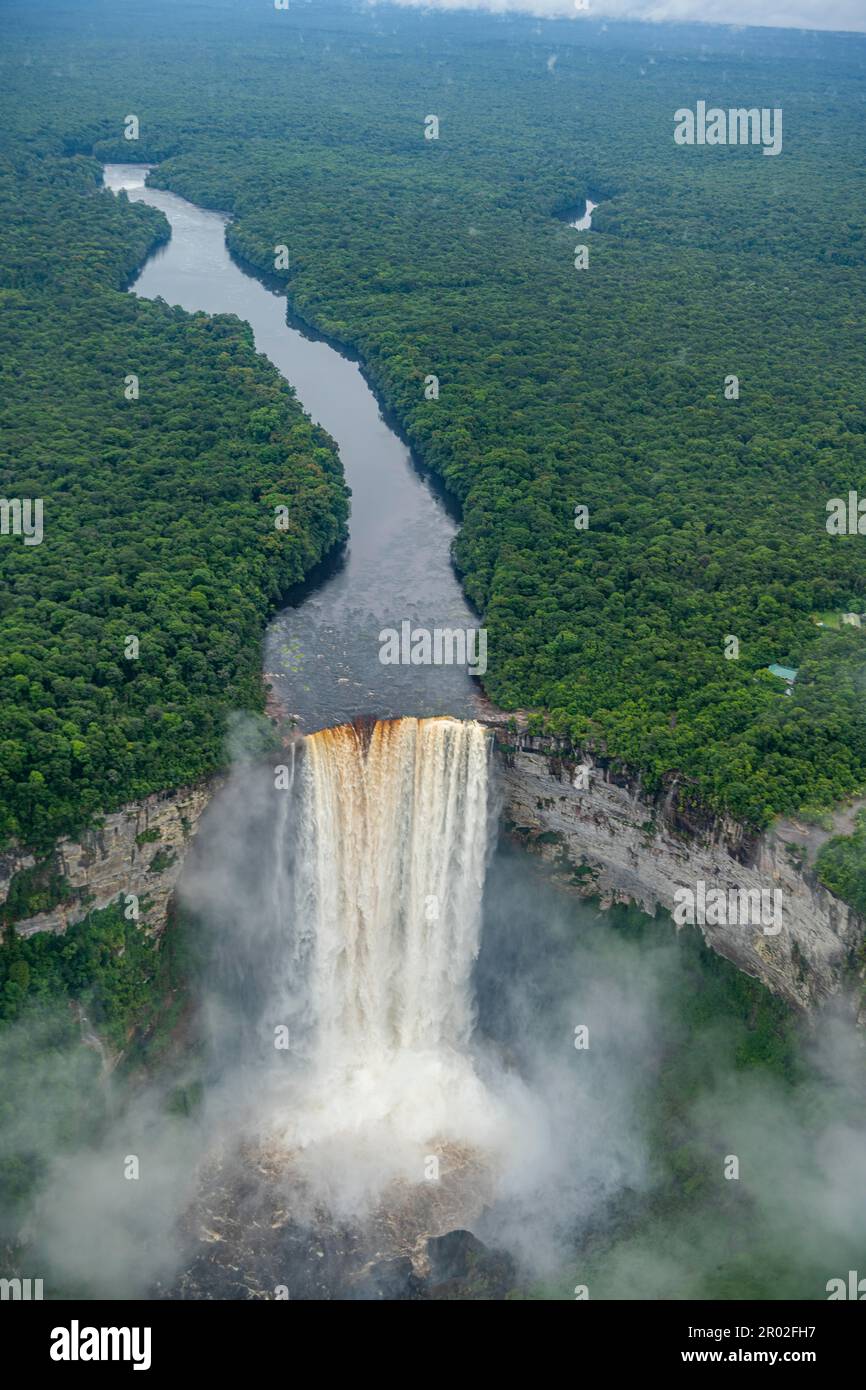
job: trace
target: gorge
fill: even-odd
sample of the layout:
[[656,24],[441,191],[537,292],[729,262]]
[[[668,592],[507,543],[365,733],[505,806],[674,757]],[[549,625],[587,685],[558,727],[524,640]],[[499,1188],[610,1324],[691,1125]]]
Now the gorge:
[[[815,1100],[812,1080],[790,1096],[784,1087],[795,1068],[791,1010],[705,952],[696,932],[677,938],[665,916],[676,885],[702,876],[731,885],[781,884],[792,916],[779,940],[708,929],[708,944],[796,1008],[814,1011],[841,988],[863,926],[773,839],[703,814],[674,782],[650,795],[629,773],[491,710],[463,666],[382,663],[378,633],[402,625],[471,629],[475,623],[447,557],[455,520],[382,417],[357,365],[284,320],[284,300],[234,264],[224,247],[225,218],[145,186],[141,167],[108,166],[106,183],[165,210],[174,234],[148,261],[132,290],[198,311],[238,313],[320,422],[337,438],[353,492],[351,542],[270,623],[263,655],[283,742],[271,757],[248,753],[239,735],[230,770],[214,783],[176,789],[111,814],[100,829],[58,846],[58,864],[74,896],[17,926],[22,934],[59,930],[126,893],[142,897],[146,929],[162,934],[171,901],[199,925],[207,946],[198,988],[205,1043],[191,1070],[203,1096],[190,1130],[152,1123],[153,1097],[138,1098],[92,1163],[60,1161],[42,1203],[41,1251],[62,1282],[162,1297],[376,1297],[501,1296],[551,1280],[559,1297],[588,1277],[596,1296],[646,1296],[642,1281],[657,1240],[696,1246],[695,1260],[654,1272],[658,1296],[711,1295],[723,1282],[713,1241],[726,1226],[768,1250],[768,1291],[778,1259],[788,1260],[796,1293],[815,1297],[823,1264],[790,1255],[788,1232],[800,1192],[824,1181],[828,1136],[853,1147],[843,1113],[801,1137],[794,1119]],[[138,1205],[101,1177],[120,1144],[160,1178]],[[708,1224],[704,1204],[722,1155],[735,1143],[752,1161],[744,1197],[724,1188]],[[842,1220],[858,1199],[848,1180],[836,1184],[837,1206],[820,1216],[839,1265],[854,1258]],[[98,1192],[102,1236],[97,1264],[84,1235]],[[787,1139],[785,1200],[774,1203],[781,1137]],[[701,1105],[715,1087],[725,1095],[709,1119]],[[575,784],[578,755],[589,764],[588,785]],[[22,855],[5,864],[8,879],[29,867]],[[759,1068],[754,1080],[737,1071],[744,1055]],[[571,900],[562,885],[608,908]],[[683,1171],[699,1196],[684,1196]]]
[[[255,1316],[257,1361],[283,1361],[298,1303],[325,1302],[585,1301],[579,1328],[616,1362],[699,1360],[702,1327],[727,1360],[841,1360],[846,1330],[824,1301],[858,1300],[866,1239],[866,550],[854,515],[863,490],[864,346],[863,43],[853,34],[712,23],[643,21],[574,12],[573,0],[304,0],[13,3],[2,8],[0,305],[0,1298],[42,1301],[45,1318],[106,1329],[152,1326],[152,1369],[219,1371]],[[674,117],[711,97],[721,111],[785,112],[785,157],[767,161],[753,142],[719,151],[671,139]]]
[[[190,312],[235,313],[251,323],[257,345],[295,386],[304,407],[336,437],[353,495],[348,553],[335,555],[273,620],[265,640],[264,664],[273,689],[271,708],[299,734],[357,719],[446,714],[479,719],[493,727],[504,822],[513,835],[554,864],[560,883],[606,904],[636,902],[648,913],[671,909],[675,887],[704,877],[728,887],[784,887],[790,927],[772,944],[746,932],[704,928],[708,943],[795,1005],[808,1008],[837,992],[851,970],[865,926],[849,907],[820,886],[782,827],[757,837],[725,818],[710,816],[672,792],[647,796],[637,778],[599,763],[586,790],[576,791],[569,771],[582,755],[562,740],[530,736],[524,726],[488,707],[467,663],[382,663],[380,633],[425,628],[475,634],[476,619],[467,605],[447,555],[456,527],[445,496],[421,472],[388,424],[357,365],[300,324],[286,321],[284,296],[238,266],[225,247],[225,217],[145,184],[149,165],[107,165],[105,187],[160,208],[171,220],[172,238],[151,254],[131,288],[133,293],[179,303]],[[102,830],[59,841],[52,862],[70,892],[57,906],[17,921],[17,932],[57,931],[130,892],[143,899],[148,929],[160,931],[200,817],[221,780],[149,797],[107,817]],[[18,876],[33,868],[33,855],[13,851],[0,859],[0,901]]]
[[[284,298],[238,266],[225,247],[225,217],[198,208],[173,194],[146,187],[146,168],[107,165],[105,185],[163,209],[172,224],[172,239],[152,256],[132,287],[134,294],[160,295],[191,310],[238,313],[251,322],[257,343],[297,389],[302,404],[337,440],[353,495],[349,553],[322,582],[306,585],[297,602],[274,618],[265,643],[265,663],[277,697],[302,733],[362,716],[449,714],[485,718],[489,713],[466,664],[382,666],[378,627],[405,631],[410,624],[475,632],[473,620],[447,556],[456,528],[442,493],[424,484],[408,451],[383,420],[374,395],[355,364],[302,326],[285,321]],[[866,924],[815,880],[787,850],[784,831],[751,837],[726,819],[680,811],[672,795],[645,797],[638,782],[622,795],[630,777],[605,772],[580,796],[563,780],[560,754],[573,760],[577,753],[556,741],[520,737],[513,757],[505,719],[493,713],[498,748],[503,752],[505,817],[527,842],[550,858],[566,857],[571,887],[600,894],[603,903],[637,901],[646,911],[671,910],[675,886],[705,876],[736,888],[784,884],[790,920],[783,941],[770,944],[746,932],[704,929],[709,944],[796,1005],[808,1007],[838,991],[863,938]],[[596,203],[587,198],[572,226],[588,229]]]

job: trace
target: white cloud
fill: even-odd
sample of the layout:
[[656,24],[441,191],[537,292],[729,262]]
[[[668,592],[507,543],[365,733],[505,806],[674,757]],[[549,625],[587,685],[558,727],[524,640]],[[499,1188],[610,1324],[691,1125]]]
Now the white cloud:
[[575,0],[396,0],[396,3],[427,9],[485,9],[498,13],[526,13],[541,17],[572,16],[579,20],[586,16],[663,21],[701,21],[711,23],[866,32],[866,8],[863,0],[591,0],[576,6]]

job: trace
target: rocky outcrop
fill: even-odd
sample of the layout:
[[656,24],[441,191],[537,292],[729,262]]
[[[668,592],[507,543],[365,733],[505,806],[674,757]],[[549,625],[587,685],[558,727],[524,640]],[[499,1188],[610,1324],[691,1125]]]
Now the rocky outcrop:
[[46,860],[37,861],[31,853],[12,850],[0,858],[0,905],[6,903],[19,875],[36,872],[52,885],[52,896],[59,899],[45,910],[13,921],[16,932],[25,936],[44,931],[62,932],[92,911],[103,909],[123,895],[134,894],[139,900],[142,927],[157,934],[165,923],[167,907],[184,863],[186,852],[215,788],[215,782],[204,782],[167,792],[154,794],[105,816],[99,828],[88,831],[77,838],[62,837]]
[[558,881],[583,895],[597,897],[603,905],[633,901],[653,915],[659,907],[672,912],[677,888],[696,890],[700,881],[708,889],[764,891],[780,907],[779,924],[698,921],[708,945],[797,1006],[809,1008],[838,991],[853,966],[866,929],[866,922],[819,884],[798,845],[780,833],[757,834],[732,821],[706,812],[674,776],[660,795],[646,795],[638,780],[553,738],[512,732],[495,720],[505,829],[554,865]]
[[[699,924],[708,945],[797,1006],[809,1008],[838,991],[854,966],[866,933],[866,922],[819,884],[790,822],[762,835],[706,811],[675,777],[656,796],[644,792],[639,779],[592,756],[583,756],[563,740],[508,729],[509,717],[485,711],[481,719],[495,729],[503,819],[506,831],[550,862],[561,885],[603,903],[634,902],[649,913],[674,909],[677,888],[772,891],[781,893],[781,930],[769,933],[760,925],[706,921]],[[45,910],[16,917],[15,930],[26,936],[41,931],[58,932],[128,893],[139,897],[143,928],[157,934],[165,923],[167,908],[202,815],[219,783],[217,779],[143,799],[105,817],[99,829],[59,841],[48,861],[38,866],[30,853],[11,851],[0,857],[0,908],[17,876],[39,868],[60,887],[59,899]]]

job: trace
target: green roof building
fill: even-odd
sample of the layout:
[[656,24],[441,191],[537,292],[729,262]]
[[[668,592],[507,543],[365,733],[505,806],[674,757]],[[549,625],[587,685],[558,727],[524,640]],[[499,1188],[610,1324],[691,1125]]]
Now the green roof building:
[[788,685],[792,685],[795,681],[798,673],[797,669],[785,667],[777,664],[771,664],[767,669],[774,675],[784,680]]

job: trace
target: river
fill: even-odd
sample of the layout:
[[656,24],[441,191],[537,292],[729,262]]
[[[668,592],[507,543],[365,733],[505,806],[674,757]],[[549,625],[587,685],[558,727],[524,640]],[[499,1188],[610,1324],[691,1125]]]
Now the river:
[[417,628],[475,630],[479,619],[470,611],[449,558],[457,523],[433,481],[423,476],[408,448],[386,421],[358,364],[311,332],[288,322],[286,298],[235,263],[225,244],[226,215],[200,208],[174,194],[145,186],[149,165],[105,165],[105,187],[162,210],[171,225],[171,239],[151,255],[130,288],[139,297],[164,300],[192,312],[235,315],[251,324],[256,347],[293,387],[304,410],[336,440],[351,494],[350,541],[342,553],[332,557],[272,620],[264,639],[263,668],[282,708],[297,719],[301,733],[342,724],[359,716],[475,716],[480,688],[464,666],[381,664],[379,632],[388,627],[400,634],[404,621]]
[[[525,853],[493,856],[488,893],[484,889],[496,804],[488,737],[472,718],[477,688],[462,667],[381,665],[378,656],[381,627],[475,627],[448,556],[457,524],[383,416],[357,364],[287,319],[285,298],[234,262],[225,246],[226,217],[146,185],[142,166],[107,166],[105,184],[164,211],[172,237],[147,260],[131,292],[196,311],[235,314],[251,323],[256,345],[293,386],[303,407],[337,442],[353,497],[347,551],[311,578],[268,628],[263,662],[282,704],[309,737],[293,752],[289,792],[276,789],[271,769],[239,764],[210,808],[180,890],[181,902],[208,926],[204,994],[220,1001],[211,1052],[217,1094],[235,1118],[229,1128],[256,1146],[256,1166],[276,1165],[260,1194],[263,1215],[254,1230],[271,1229],[273,1192],[312,1193],[361,1228],[327,1272],[328,1295],[339,1296],[356,1247],[367,1262],[380,1241],[377,1212],[390,1230],[385,1248],[405,1256],[423,1236],[478,1225],[485,1207],[489,1236],[523,1247],[522,1224],[533,1225],[532,1245],[555,1246],[556,1204],[582,1205],[562,1161],[581,1145],[573,1125],[596,1129],[589,1093],[598,1088],[626,1121],[634,1103],[632,1071],[573,1065],[575,1020],[595,1019],[597,1004],[575,998],[575,978],[561,959],[573,946],[560,922],[596,922],[594,909],[556,897]],[[249,1183],[250,1163],[233,1153],[220,1181],[203,1184],[204,1224],[232,1225],[238,1184]],[[605,1144],[591,1143],[578,1172],[601,1204],[641,1161],[614,1162]],[[267,1243],[237,1231],[229,1242],[231,1262],[247,1264],[267,1286]],[[322,1275],[281,1246],[278,1259],[293,1296],[309,1297]],[[223,1288],[210,1252],[192,1256],[184,1277],[201,1297]],[[359,715],[401,716],[360,736],[346,724]],[[280,1020],[292,1041],[289,1065],[273,1043],[272,1019]],[[300,1220],[296,1243],[303,1252],[322,1232]],[[222,1213],[215,1194],[224,1184],[233,1196]],[[455,714],[462,722],[410,717]]]
[[[143,166],[107,166],[106,185],[163,210],[172,225],[172,239],[150,257],[131,290],[194,311],[235,314],[251,323],[256,344],[293,386],[304,408],[336,439],[353,495],[349,543],[270,624],[265,641],[265,671],[308,739],[293,745],[288,785],[275,784],[271,767],[239,764],[210,808],[184,879],[182,901],[206,925],[202,996],[212,1038],[206,1066],[208,1127],[194,1136],[196,1198],[182,1187],[192,1166],[185,1150],[147,1158],[180,1189],[156,1294],[180,1298],[324,1298],[501,1298],[516,1290],[561,1298],[658,1298],[821,1297],[828,1270],[854,1268],[855,1253],[825,1216],[810,1232],[820,1264],[794,1239],[811,1154],[783,1074],[796,1057],[772,1002],[704,947],[697,934],[619,907],[604,913],[559,891],[533,856],[505,843],[492,853],[496,793],[485,733],[477,723],[407,718],[442,713],[472,716],[478,689],[463,668],[382,666],[377,635],[383,626],[475,627],[448,557],[457,523],[381,413],[357,363],[286,319],[286,300],[232,261],[224,242],[226,218],[146,185]],[[722,1160],[732,1147],[744,1155],[743,1196],[724,1182]],[[363,736],[345,723],[359,715],[402,717]],[[112,1241],[130,1214],[126,1192],[111,1224]],[[106,1221],[102,1184],[94,1224]],[[131,1250],[138,1264],[139,1227],[133,1222]]]

